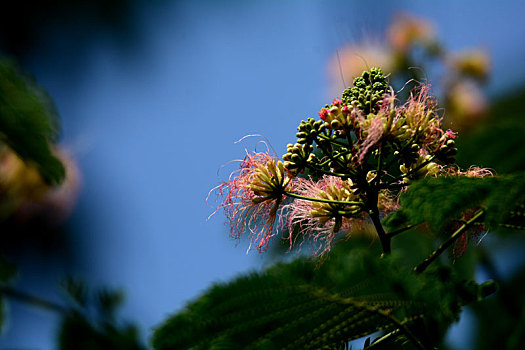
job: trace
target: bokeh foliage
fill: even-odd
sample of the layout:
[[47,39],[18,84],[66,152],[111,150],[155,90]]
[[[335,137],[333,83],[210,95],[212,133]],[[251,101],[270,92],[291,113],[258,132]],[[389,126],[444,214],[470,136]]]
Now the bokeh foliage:
[[58,115],[51,99],[45,90],[38,86],[34,80],[22,72],[14,61],[0,58],[0,141],[12,149],[23,161],[35,163],[44,179],[49,183],[56,184],[62,181],[65,175],[64,166],[52,152],[51,145],[56,141],[59,131]]

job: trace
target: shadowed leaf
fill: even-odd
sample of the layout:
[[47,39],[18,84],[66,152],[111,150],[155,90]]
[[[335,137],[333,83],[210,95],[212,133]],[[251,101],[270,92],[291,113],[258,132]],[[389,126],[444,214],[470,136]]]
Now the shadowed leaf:
[[[399,265],[395,257],[380,259],[366,250],[356,250],[345,253],[338,246],[330,255],[329,259],[316,269],[315,262],[300,259],[288,264],[281,264],[266,271],[242,276],[229,283],[216,285],[182,311],[168,319],[154,332],[153,343],[155,349],[308,349],[335,348],[341,344],[382,330],[387,332],[398,330],[399,335],[389,340],[393,342],[402,337],[416,349],[438,342],[451,321],[456,319],[463,302],[477,299],[477,289],[462,288],[462,283],[457,282],[449,269],[441,268],[422,275],[417,275]],[[415,320],[431,324],[424,334],[413,334],[411,327]],[[456,294],[460,287],[467,292]]]

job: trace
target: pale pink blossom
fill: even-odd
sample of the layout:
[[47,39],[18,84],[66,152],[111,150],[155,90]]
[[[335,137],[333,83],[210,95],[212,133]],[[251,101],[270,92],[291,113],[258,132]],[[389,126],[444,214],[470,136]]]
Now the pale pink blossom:
[[412,48],[414,44],[432,45],[435,41],[435,30],[432,24],[426,20],[407,13],[401,13],[396,16],[388,29],[388,37],[392,48],[396,51],[403,53],[407,53]]
[[457,166],[452,166],[448,167],[443,167],[439,174],[441,176],[445,175],[448,176],[454,176],[477,177],[481,177],[494,176],[494,171],[488,168],[483,168],[476,166],[471,166],[466,170],[462,170]]
[[362,164],[373,149],[377,145],[381,139],[383,135],[383,119],[380,114],[379,116],[377,116],[371,121],[370,126],[367,131],[367,135],[361,146],[358,162]]
[[229,181],[224,182],[215,188],[216,194],[224,199],[217,209],[223,209],[233,238],[239,238],[248,230],[252,244],[255,243],[258,250],[262,251],[266,250],[270,238],[275,234],[274,229],[276,222],[283,222],[276,219],[282,212],[281,204],[285,196],[281,193],[272,193],[272,189],[275,185],[274,181],[265,181],[264,174],[268,175],[274,180],[281,179],[282,190],[288,186],[290,181],[281,163],[274,157],[267,153],[247,153],[240,165],[240,169],[230,175]]
[[[294,229],[299,228],[299,230],[307,239],[311,240],[315,255],[321,255],[329,251],[338,234],[349,234],[355,224],[363,220],[363,214],[359,206],[348,204],[322,203],[305,199],[296,199],[291,203],[286,205],[288,227],[290,244],[292,245],[296,239],[293,236]],[[306,179],[297,179],[294,188],[294,193],[306,197],[327,199],[339,201],[352,202],[357,201],[358,197],[353,193],[351,180],[343,180],[338,177],[324,175],[318,182],[310,178]],[[343,212],[347,212],[349,215],[339,215]]]

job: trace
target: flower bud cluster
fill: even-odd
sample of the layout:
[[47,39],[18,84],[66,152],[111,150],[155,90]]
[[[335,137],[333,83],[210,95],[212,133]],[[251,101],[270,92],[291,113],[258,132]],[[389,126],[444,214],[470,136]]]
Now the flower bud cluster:
[[363,72],[362,76],[354,79],[353,84],[354,86],[346,89],[342,95],[342,101],[346,104],[355,103],[358,108],[366,115],[370,113],[377,112],[385,94],[386,94],[388,87],[387,76],[385,76],[380,68],[374,67],[367,71]]
[[298,132],[295,136],[298,138],[297,143],[302,144],[306,144],[310,145],[317,140],[317,136],[325,130],[326,126],[322,121],[318,120],[317,121],[313,118],[308,118],[306,121],[302,120],[297,128]]
[[308,164],[314,162],[314,154],[310,153],[313,151],[313,146],[310,144],[304,144],[296,143],[295,145],[289,144],[287,146],[287,154],[283,155],[284,165],[288,170],[291,173],[295,175],[304,172]]
[[346,130],[350,130],[355,129],[359,125],[357,122],[357,109],[355,109],[353,105],[343,105],[341,99],[334,99],[331,105],[327,105],[318,112],[320,119],[325,122],[324,125],[327,129],[330,129],[338,131],[342,134],[344,134]]

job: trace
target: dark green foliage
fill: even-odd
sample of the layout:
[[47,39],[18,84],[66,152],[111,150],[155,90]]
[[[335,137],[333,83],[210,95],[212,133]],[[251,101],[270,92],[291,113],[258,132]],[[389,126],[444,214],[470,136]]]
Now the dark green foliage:
[[45,180],[49,183],[58,183],[64,178],[65,170],[62,164],[51,152],[50,143],[56,141],[58,130],[57,114],[51,99],[44,90],[37,85],[34,81],[23,74],[13,62],[0,58],[0,140],[6,144],[25,161],[34,162]]
[[143,349],[137,328],[131,324],[120,324],[116,322],[116,312],[123,300],[123,296],[121,292],[103,289],[90,293],[86,285],[80,281],[72,278],[68,278],[61,284],[73,303],[72,307],[65,311],[58,337],[60,350],[90,350],[98,349],[135,350]]
[[525,132],[525,126],[514,123],[510,123],[506,122],[482,127],[476,130],[463,138],[458,138],[458,147],[462,151],[458,153],[457,160],[458,164],[467,167],[473,164],[485,167],[489,167],[496,170],[498,174],[505,174],[525,170],[525,147],[523,147],[523,143]]
[[474,178],[462,176],[453,176],[434,178],[425,178],[413,183],[406,192],[401,195],[400,202],[402,208],[385,219],[384,223],[392,229],[410,224],[418,224],[424,222],[428,222],[434,230],[438,230],[451,220],[460,219],[462,213],[470,209],[483,208],[486,213],[483,221],[491,226],[506,224],[513,215],[509,209],[519,206],[525,195],[525,173],[517,173],[512,175],[478,178]]
[[483,123],[474,126],[472,132],[457,138],[459,152],[457,158],[458,164],[465,168],[472,164],[495,169],[498,174],[508,173],[525,170],[525,148],[523,144],[525,132],[525,120],[523,116],[523,102],[525,98],[525,87],[514,89],[503,94],[500,99],[495,101],[490,110],[488,120]]
[[64,350],[109,350],[113,349],[118,350],[134,350],[145,349],[140,345],[137,328],[131,325],[127,325],[119,327],[110,323],[103,323],[99,325],[94,325],[87,320],[85,316],[77,312],[73,312],[65,317],[61,325],[59,336],[59,349]]
[[346,89],[342,95],[342,100],[344,104],[350,104],[355,103],[357,107],[363,111],[366,115],[372,112],[377,112],[384,95],[387,92],[388,84],[387,76],[385,76],[380,68],[373,67],[368,71],[364,71],[361,77],[356,77],[353,82],[354,86]]
[[[153,343],[155,349],[307,349],[335,348],[348,341],[382,330],[387,332],[399,330],[386,343],[399,341],[401,337],[414,347],[429,346],[439,342],[449,324],[457,318],[461,305],[468,301],[477,300],[479,292],[475,284],[467,285],[457,281],[450,268],[440,267],[422,275],[413,274],[409,268],[399,264],[396,256],[377,260],[377,255],[366,249],[349,251],[343,243],[332,251],[328,260],[316,268],[315,262],[300,259],[288,264],[281,264],[260,273],[254,273],[240,277],[229,283],[216,285],[181,312],[171,317],[154,332]],[[422,322],[432,327],[422,327],[423,331],[414,334],[413,326]]]
[[[472,347],[479,350],[500,349],[518,350],[523,348],[523,344],[525,344],[525,300],[523,297],[523,292],[525,288],[525,267],[522,260],[521,268],[507,281],[495,274],[499,281],[501,280],[499,292],[493,297],[489,298],[484,303],[476,303],[471,306],[472,311],[477,315],[478,330],[478,334]],[[486,257],[482,263],[484,268],[490,270],[491,274],[495,272],[490,258]],[[523,241],[520,245],[523,247]]]
[[84,308],[87,304],[88,298],[88,290],[86,285],[81,281],[70,276],[61,281],[61,286],[65,292],[68,297],[77,305]]

